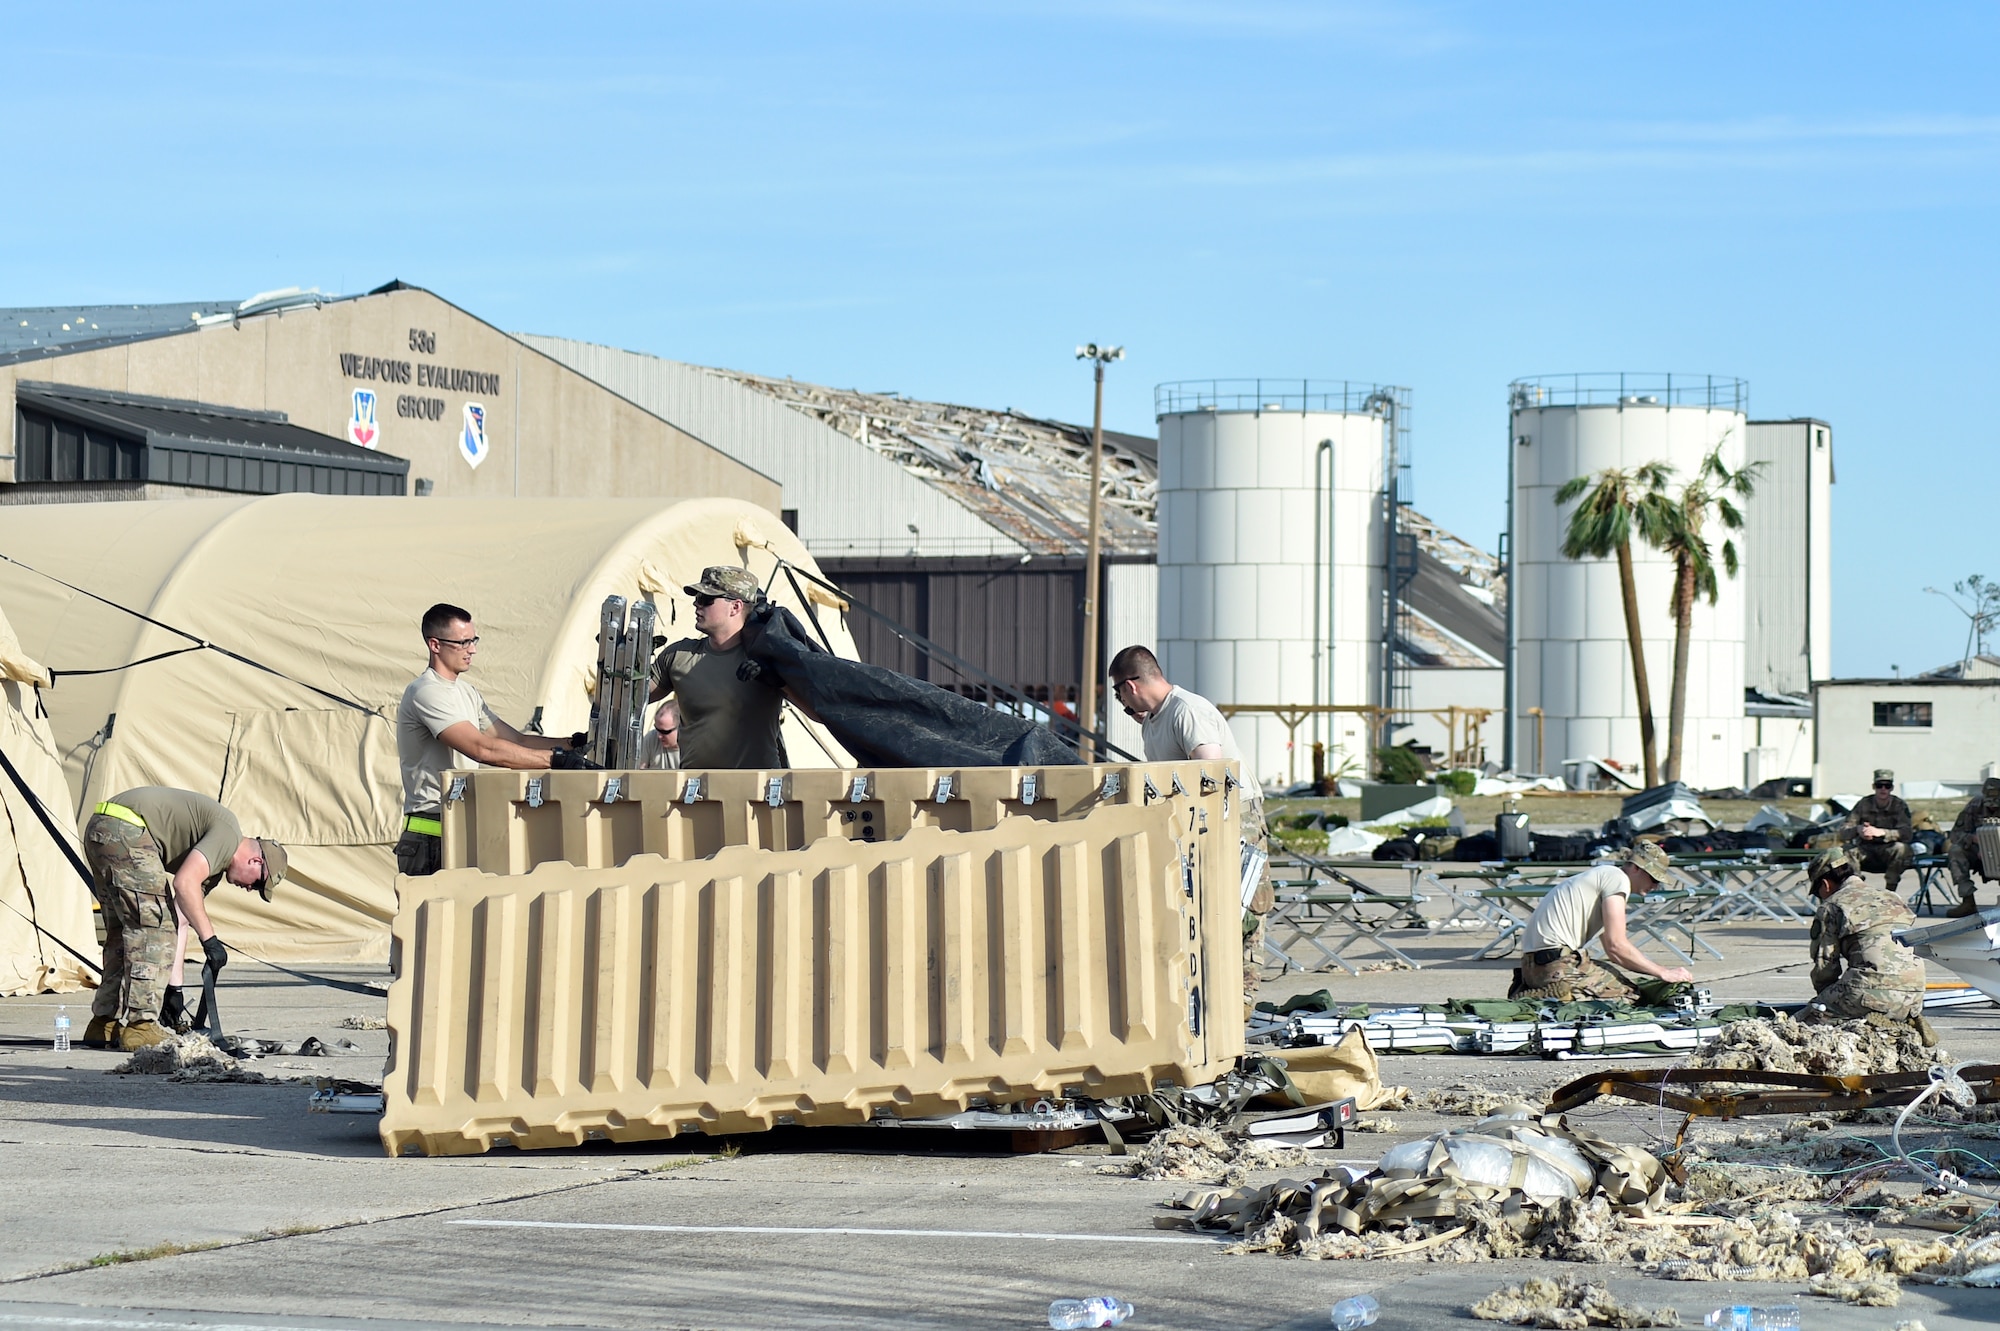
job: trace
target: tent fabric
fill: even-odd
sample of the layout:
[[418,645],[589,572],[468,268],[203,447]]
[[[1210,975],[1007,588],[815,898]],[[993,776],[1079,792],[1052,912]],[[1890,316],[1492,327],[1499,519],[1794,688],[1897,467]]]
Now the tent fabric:
[[[0,775],[0,954],[0,995],[13,996],[50,992],[73,992],[93,984],[95,975],[63,950],[62,943],[89,957],[99,956],[90,893],[67,855],[38,816],[30,800],[10,778]],[[23,651],[13,627],[0,614],[0,691],[6,695],[0,709],[0,748],[62,834],[69,832],[70,798],[53,736],[37,705],[37,689],[51,683],[46,670]],[[72,834],[69,849],[80,855],[81,844]]]
[[[209,899],[221,935],[250,954],[282,961],[386,959],[401,795],[392,724],[401,692],[426,662],[417,622],[428,605],[444,600],[472,611],[482,642],[470,676],[497,713],[517,727],[562,735],[587,726],[601,604],[607,595],[651,596],[668,638],[692,635],[692,605],[681,590],[708,564],[739,564],[769,583],[779,560],[817,571],[804,547],[770,512],[738,500],[493,500],[293,495],[0,508],[0,569],[0,596],[29,655],[49,664],[57,679],[43,696],[74,816],[126,788],[157,783],[215,794],[252,833],[285,842],[292,869],[271,904],[224,886]],[[271,667],[287,679],[204,649],[105,674],[65,677],[64,671],[115,668],[189,645],[186,639],[60,586],[57,578]],[[798,767],[849,765],[851,760],[823,729],[787,714],[786,747]],[[824,594],[811,607],[839,655],[854,656],[852,637]],[[770,585],[772,598],[804,616],[808,608],[782,576]],[[358,703],[346,706],[303,685]]]

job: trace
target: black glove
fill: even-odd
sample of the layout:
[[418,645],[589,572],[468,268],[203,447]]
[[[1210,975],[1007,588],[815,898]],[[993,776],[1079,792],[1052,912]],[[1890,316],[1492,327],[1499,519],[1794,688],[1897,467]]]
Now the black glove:
[[228,960],[227,948],[218,935],[213,935],[201,941],[205,958],[209,967],[220,973]]
[[182,1033],[188,1032],[192,1025],[191,1017],[186,1008],[183,988],[170,986],[166,989],[161,1008],[159,1024],[167,1029]]
[[599,765],[593,762],[582,752],[572,749],[551,751],[550,766],[552,770],[603,770]]
[[569,739],[568,747],[572,750],[581,750],[585,748],[588,742],[587,732],[573,732]]

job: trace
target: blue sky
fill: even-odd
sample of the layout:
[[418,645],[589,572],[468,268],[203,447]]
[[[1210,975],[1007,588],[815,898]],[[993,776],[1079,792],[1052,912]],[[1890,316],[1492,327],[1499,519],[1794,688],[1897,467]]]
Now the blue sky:
[[1986,532],[1993,503],[1996,228],[2000,151],[1995,6],[1296,5],[1240,3],[329,7],[308,16],[263,7],[6,6],[9,205],[0,215],[0,304],[213,299],[293,284],[352,292],[397,277],[429,287],[504,327],[570,335],[710,364],[1087,420],[1089,379],[1070,353],[1083,340],[1124,342],[1131,358],[1111,371],[1108,424],[1150,434],[1154,383],[1247,374],[1378,380],[1413,387],[1418,505],[1489,549],[1503,521],[1507,381],[1522,374],[1611,369],[1733,374],[1750,380],[1753,416],[1821,416],[1835,426],[1835,669],[1841,674],[1907,672],[1957,658],[1965,621],[1921,588],[2000,568]]

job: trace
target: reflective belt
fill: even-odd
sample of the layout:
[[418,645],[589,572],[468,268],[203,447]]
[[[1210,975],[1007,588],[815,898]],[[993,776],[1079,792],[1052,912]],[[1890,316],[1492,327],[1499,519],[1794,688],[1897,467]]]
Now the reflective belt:
[[442,832],[441,822],[438,818],[410,815],[405,817],[404,826],[406,830],[441,838]]
[[111,801],[105,801],[96,805],[94,811],[98,815],[110,816],[145,829],[147,825],[142,817],[127,807]]

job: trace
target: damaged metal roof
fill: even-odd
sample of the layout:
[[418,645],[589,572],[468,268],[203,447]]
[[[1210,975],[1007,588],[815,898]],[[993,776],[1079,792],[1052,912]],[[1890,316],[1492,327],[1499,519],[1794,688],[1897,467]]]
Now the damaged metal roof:
[[[862,392],[705,367],[711,373],[770,396],[887,457],[1039,555],[1081,555],[1087,540],[1090,432],[1087,427],[1040,419],[1013,412],[910,399],[896,394]],[[1102,549],[1106,555],[1153,556],[1156,550],[1157,467],[1154,440],[1106,431],[1103,438]]]

